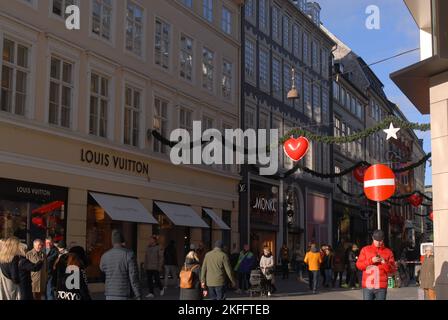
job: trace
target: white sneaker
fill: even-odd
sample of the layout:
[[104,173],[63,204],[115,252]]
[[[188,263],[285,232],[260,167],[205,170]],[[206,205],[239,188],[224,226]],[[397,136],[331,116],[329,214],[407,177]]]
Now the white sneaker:
[[154,294],[150,293],[147,295],[146,294],[146,298],[153,299],[155,297]]
[[269,298],[271,296],[271,292],[268,292],[267,295]]
[[160,296],[164,296],[166,288],[162,288],[164,289],[160,290]]

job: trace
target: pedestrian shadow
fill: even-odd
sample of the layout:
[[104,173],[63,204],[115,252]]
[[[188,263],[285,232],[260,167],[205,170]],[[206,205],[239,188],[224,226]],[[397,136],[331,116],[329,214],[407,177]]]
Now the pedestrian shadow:
[[444,298],[442,299],[447,299],[448,281],[448,262],[446,261],[444,262],[443,262],[440,274],[437,278],[435,282],[436,288],[436,299],[440,301],[442,296]]

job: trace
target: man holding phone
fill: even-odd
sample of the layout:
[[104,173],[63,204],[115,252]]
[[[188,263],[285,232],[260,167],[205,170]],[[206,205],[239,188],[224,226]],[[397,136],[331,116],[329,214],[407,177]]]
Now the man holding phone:
[[395,262],[393,252],[384,246],[384,232],[381,230],[376,230],[373,234],[373,241],[372,245],[364,247],[361,251],[356,265],[359,270],[363,271],[362,284],[364,300],[386,300],[388,283],[388,274],[395,272]]

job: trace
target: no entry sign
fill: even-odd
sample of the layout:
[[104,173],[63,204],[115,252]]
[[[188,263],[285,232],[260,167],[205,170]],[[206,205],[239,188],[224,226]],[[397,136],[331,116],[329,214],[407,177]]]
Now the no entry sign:
[[388,166],[380,164],[376,164],[369,167],[365,173],[364,178],[364,191],[367,198],[373,201],[378,201],[376,202],[384,201],[390,198],[395,192],[396,185],[395,184],[395,176],[392,170]]

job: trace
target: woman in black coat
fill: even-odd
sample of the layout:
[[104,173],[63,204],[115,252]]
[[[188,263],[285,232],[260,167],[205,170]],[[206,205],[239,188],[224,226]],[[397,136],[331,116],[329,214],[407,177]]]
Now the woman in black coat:
[[202,292],[200,280],[200,268],[199,259],[197,255],[194,251],[190,251],[186,257],[184,266],[181,270],[191,270],[192,274],[192,288],[180,288],[180,300],[202,300],[203,297]]
[[[92,300],[90,294],[87,281],[87,277],[82,259],[72,252],[68,254],[67,259],[67,269],[71,269],[71,273],[66,272],[63,276],[57,288],[57,300],[76,301],[81,301]],[[73,283],[72,278],[74,276],[79,276],[79,287],[77,288],[67,287],[67,282],[71,284]],[[74,273],[73,274],[73,270],[79,271]],[[69,279],[67,278],[72,277]]]

